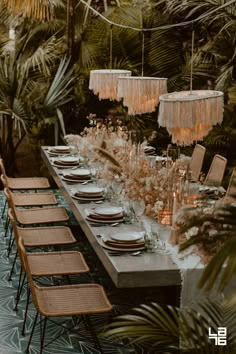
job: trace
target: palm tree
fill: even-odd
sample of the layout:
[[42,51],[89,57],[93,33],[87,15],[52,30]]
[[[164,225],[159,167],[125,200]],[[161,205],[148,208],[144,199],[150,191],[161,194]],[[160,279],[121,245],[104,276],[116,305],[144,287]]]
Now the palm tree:
[[[0,81],[0,107],[2,116],[7,126],[7,135],[4,136],[4,129],[2,129],[1,154],[6,162],[6,166],[11,173],[14,169],[15,152],[19,145],[25,133],[38,133],[46,124],[57,124],[59,118],[62,123],[61,114],[57,109],[67,103],[71,98],[71,91],[73,74],[73,70],[68,68],[69,61],[64,59],[60,60],[63,54],[62,49],[62,39],[51,35],[47,25],[35,28],[34,24],[25,21],[21,26],[17,33],[18,39],[14,46],[8,46],[8,42],[4,42],[0,48],[1,54]],[[18,128],[19,134],[19,142],[14,146],[13,141],[13,127]],[[48,34],[42,40],[42,31]],[[41,42],[37,38],[41,33]]]

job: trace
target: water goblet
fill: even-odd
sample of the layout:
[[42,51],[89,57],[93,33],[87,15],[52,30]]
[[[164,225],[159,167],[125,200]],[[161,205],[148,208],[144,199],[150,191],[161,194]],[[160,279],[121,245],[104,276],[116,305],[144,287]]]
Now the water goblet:
[[145,209],[145,203],[143,199],[140,199],[133,201],[133,208],[137,221],[139,221],[139,217],[144,213]]

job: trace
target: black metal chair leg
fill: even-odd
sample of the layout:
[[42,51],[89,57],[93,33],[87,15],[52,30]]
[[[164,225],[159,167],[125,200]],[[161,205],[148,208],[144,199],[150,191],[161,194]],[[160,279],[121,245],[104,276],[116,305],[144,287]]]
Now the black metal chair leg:
[[5,200],[4,205],[2,212],[2,215],[1,216],[3,220],[4,216],[7,204],[7,200]]
[[27,295],[26,305],[24,318],[22,330],[21,332],[24,337],[25,334],[25,330],[27,317],[29,304],[30,296],[30,289],[28,286]]
[[37,311],[34,321],[30,336],[26,350],[27,353],[29,353],[29,350],[31,343],[34,332],[38,317],[38,313],[39,315],[38,311]]
[[14,244],[15,240],[13,236],[13,230],[11,229],[10,237],[9,239],[7,251],[7,258],[9,258],[12,248]]
[[18,311],[18,305],[22,291],[23,287],[25,283],[26,275],[26,273],[24,273],[23,278],[21,283],[21,280],[23,272],[22,268],[21,266],[21,270],[19,279],[17,292],[16,299],[16,303],[14,309],[14,311]]
[[46,328],[47,321],[47,317],[45,317],[43,321],[43,327],[41,332],[40,345],[40,354],[43,354],[43,349],[45,336]]
[[5,228],[5,232],[4,237],[7,237],[8,230],[10,222],[9,216],[8,218],[7,216],[4,227]]
[[103,354],[104,353],[102,349],[99,341],[95,332],[93,328],[93,326],[90,319],[88,315],[84,315],[83,317],[85,321],[87,326],[89,327],[90,331],[91,334],[96,348],[98,349],[101,354]]
[[16,265],[16,260],[18,255],[18,251],[16,251],[16,252],[12,266],[8,280],[11,281],[12,280],[12,276],[14,271],[15,263]]

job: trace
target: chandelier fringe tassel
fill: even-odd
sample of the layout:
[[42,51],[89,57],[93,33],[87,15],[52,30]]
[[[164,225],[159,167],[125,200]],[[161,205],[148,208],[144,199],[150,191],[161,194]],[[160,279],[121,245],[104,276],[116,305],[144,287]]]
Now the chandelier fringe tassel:
[[172,135],[172,142],[181,145],[190,145],[194,142],[200,140],[207,135],[214,125],[222,122],[223,118],[223,92],[207,90],[198,90],[196,91],[183,91],[162,95],[160,98],[160,103],[158,121],[159,125],[165,127],[170,135]]
[[131,71],[127,70],[103,69],[99,70],[94,70],[90,71],[90,74],[89,89],[93,91],[99,98],[99,100],[105,99],[114,100],[120,100],[117,95],[117,85],[118,77],[121,76],[131,76]]
[[118,97],[123,99],[123,104],[128,107],[128,114],[131,115],[141,114],[149,112],[154,112],[159,102],[159,96],[167,93],[167,78],[141,77],[119,77],[118,82]]

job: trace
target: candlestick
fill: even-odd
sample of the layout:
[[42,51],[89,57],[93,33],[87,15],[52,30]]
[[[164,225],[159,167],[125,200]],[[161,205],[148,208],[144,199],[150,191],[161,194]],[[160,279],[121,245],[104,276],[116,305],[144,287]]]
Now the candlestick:
[[173,216],[172,220],[173,220],[177,210],[177,203],[176,194],[174,191],[173,196],[173,208],[172,212]]

